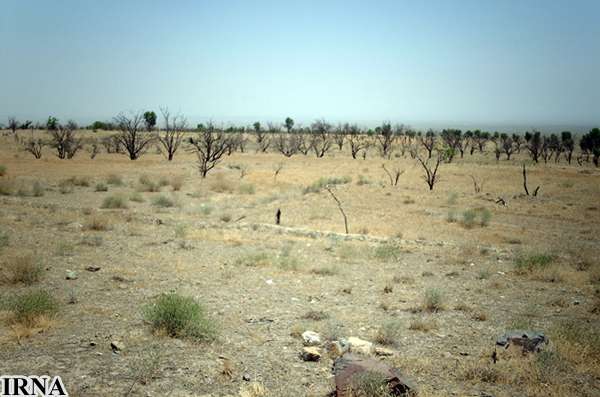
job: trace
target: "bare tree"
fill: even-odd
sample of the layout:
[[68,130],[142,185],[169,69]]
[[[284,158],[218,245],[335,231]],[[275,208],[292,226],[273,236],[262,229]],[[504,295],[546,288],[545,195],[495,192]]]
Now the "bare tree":
[[186,119],[181,115],[171,116],[170,111],[166,108],[159,108],[162,115],[164,124],[163,131],[158,133],[158,140],[165,152],[168,161],[172,161],[173,157],[183,141],[184,134],[187,123]]
[[190,138],[189,143],[193,146],[192,150],[197,154],[199,163],[198,165],[202,178],[205,178],[208,172],[214,168],[219,162],[228,149],[229,143],[229,137],[221,130],[216,130],[212,123],[209,123],[198,135],[198,139]]
[[338,147],[339,151],[343,151],[343,146],[346,139],[347,132],[347,128],[348,124],[343,125],[339,124],[332,130],[332,136],[335,143]]
[[72,159],[79,149],[83,147],[81,138],[76,137],[75,132],[77,128],[77,124],[73,121],[69,121],[66,125],[59,124],[55,129],[49,129],[50,139],[51,139],[49,145],[57,151],[57,157],[61,159]]
[[29,138],[22,141],[23,150],[32,154],[36,159],[40,159],[42,156],[42,150],[46,143],[40,138],[35,138],[33,128],[31,131],[31,135]]
[[471,175],[471,178],[473,182],[474,188],[475,193],[480,193],[483,189],[484,184],[484,180],[478,181],[477,180],[474,176]]
[[335,195],[329,186],[324,187],[330,194],[336,203],[340,212],[342,215],[344,220],[345,232],[347,234],[349,233],[347,217],[343,209],[342,205],[340,201]]
[[282,154],[287,157],[291,157],[299,151],[300,143],[300,134],[296,133],[286,133],[279,133],[275,139],[275,146],[278,151]]
[[280,162],[273,167],[274,175],[274,182],[276,182],[277,177],[281,171],[282,171],[284,167],[284,163]]
[[268,135],[261,127],[260,121],[253,124],[253,131],[257,145],[256,152],[266,152],[270,145],[272,140],[272,136]]
[[426,132],[425,136],[421,136],[419,140],[422,145],[426,150],[428,154],[428,159],[431,159],[432,155],[432,152],[435,147],[436,141],[436,135],[434,131],[430,129]]
[[424,169],[424,173],[423,177],[429,187],[429,190],[433,190],[436,183],[439,182],[439,176],[438,172],[440,164],[443,160],[443,154],[439,152],[435,160],[432,165],[430,162],[431,158],[424,160],[419,156],[417,156],[417,159],[423,168]]
[[117,135],[112,135],[104,137],[103,137],[100,142],[104,147],[107,153],[118,153],[116,154],[122,153],[122,146],[120,140],[119,140]]
[[332,126],[324,120],[317,120],[311,125],[310,146],[314,151],[317,158],[322,158],[328,152],[331,147],[332,141],[330,135],[330,133]]
[[354,125],[347,126],[347,140],[350,145],[351,154],[353,159],[356,159],[360,151],[365,151],[369,146],[369,141],[365,135],[362,132],[358,126]]
[[145,153],[149,145],[153,143],[155,138],[151,133],[144,131],[145,121],[143,114],[141,112],[137,112],[128,117],[122,113],[115,117],[114,120],[120,132],[115,137],[126,150],[131,160],[135,160]]
[[502,133],[500,136],[502,148],[507,157],[507,160],[510,160],[511,156],[514,152],[516,149],[514,143],[513,138],[509,136],[505,133]]
[[378,142],[380,155],[385,158],[390,158],[391,154],[392,154],[394,141],[396,140],[398,130],[402,131],[404,126],[399,126],[394,130],[389,122],[385,122],[380,126],[375,129],[376,134],[376,138]]
[[[522,165],[523,185],[526,195],[530,195],[528,188],[527,181],[527,176],[526,165],[524,164]],[[537,196],[538,192],[539,192],[540,186],[537,186],[534,191],[533,194],[534,197]]]
[[537,163],[541,154],[543,145],[541,134],[539,131],[533,130],[533,133],[527,132],[525,133],[526,147],[529,152],[532,159],[534,161]]
[[12,132],[14,136],[15,133],[19,126],[19,124],[17,120],[14,116],[12,116],[8,118],[8,127]]
[[388,177],[390,181],[390,185],[393,186],[397,186],[400,176],[406,171],[398,169],[397,167],[393,169],[393,172],[391,172],[386,168],[385,164],[382,164],[382,169],[384,170]]

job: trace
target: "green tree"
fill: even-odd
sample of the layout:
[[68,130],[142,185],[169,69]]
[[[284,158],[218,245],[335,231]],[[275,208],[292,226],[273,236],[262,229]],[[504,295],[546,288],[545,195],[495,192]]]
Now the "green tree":
[[289,134],[293,128],[294,124],[294,120],[292,118],[288,117],[287,117],[284,124],[286,129]]
[[143,114],[144,122],[147,131],[150,132],[153,130],[156,125],[157,119],[155,112],[151,111],[147,111]]

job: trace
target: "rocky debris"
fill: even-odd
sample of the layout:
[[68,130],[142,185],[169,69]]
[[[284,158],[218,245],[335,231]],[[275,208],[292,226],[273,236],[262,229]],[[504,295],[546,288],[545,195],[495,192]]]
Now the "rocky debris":
[[96,272],[100,270],[101,268],[102,267],[94,266],[89,266],[84,269],[90,272]]
[[303,331],[302,336],[303,342],[305,346],[317,346],[321,344],[321,338],[319,334],[313,331],[308,330],[304,332]]
[[66,280],[76,280],[78,277],[76,271],[66,270]]
[[383,347],[376,346],[374,349],[374,353],[376,356],[380,356],[384,357],[393,356],[396,354],[396,351]]
[[416,387],[396,369],[379,360],[350,353],[345,354],[334,362],[333,369],[336,389],[332,395],[338,397],[350,397],[355,395],[354,391],[360,387],[360,379],[371,374],[373,375],[372,379],[379,379],[387,385],[389,390],[389,394],[393,396],[409,396],[416,392]]
[[301,358],[305,361],[319,361],[321,357],[321,353],[319,348],[315,347],[304,347],[302,350],[301,354]]
[[125,347],[124,343],[114,340],[116,341],[111,341],[111,343],[110,345],[113,352],[113,353],[117,353],[117,354],[125,349]]
[[544,344],[548,344],[548,338],[543,333],[539,332],[523,330],[514,330],[506,333],[496,340],[496,345],[501,346],[507,349],[512,345],[519,346],[523,349],[523,353],[540,351]]
[[345,342],[341,340],[342,345],[347,344],[348,346],[348,350],[353,353],[357,353],[365,355],[372,355],[374,352],[374,347],[373,343],[365,340],[363,340],[357,337],[349,337]]
[[343,345],[338,341],[332,341],[334,342],[330,342],[327,346],[327,350],[329,355],[332,359],[335,359],[341,356],[345,353],[346,353],[348,349],[348,345]]

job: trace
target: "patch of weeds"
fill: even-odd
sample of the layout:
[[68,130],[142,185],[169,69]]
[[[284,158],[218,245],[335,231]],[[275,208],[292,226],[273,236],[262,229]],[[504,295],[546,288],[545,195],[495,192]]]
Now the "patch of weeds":
[[478,321],[486,321],[488,318],[488,316],[486,312],[482,311],[477,311],[472,314],[472,319]]
[[59,180],[58,186],[59,192],[62,194],[69,194],[73,192],[74,190],[74,184],[73,184],[71,179],[65,179],[60,181]]
[[158,182],[159,187],[163,187],[171,185],[170,184],[169,180],[165,177],[161,177]]
[[22,283],[26,285],[32,285],[40,280],[43,272],[43,268],[38,262],[34,255],[29,254],[27,255],[23,255],[8,259],[3,263],[3,267],[8,274],[6,276],[6,281],[12,284]]
[[457,219],[456,210],[452,208],[450,208],[447,213],[447,215],[446,219],[448,223],[453,223],[457,222]]
[[540,253],[534,253],[530,254],[521,254],[516,258],[515,265],[515,270],[517,274],[523,274],[530,273],[536,270],[542,270],[546,269],[551,265],[554,260],[554,256],[552,255]]
[[0,165],[0,177],[5,176],[7,173],[7,167],[3,165]]
[[396,341],[400,335],[401,325],[400,321],[396,320],[388,320],[381,325],[377,331],[374,337],[374,341],[382,345],[395,345]]
[[361,372],[352,377],[352,381],[350,386],[350,390],[348,395],[353,396],[378,397],[391,397],[392,395],[389,389],[386,377],[378,371],[367,371]]
[[416,202],[413,198],[406,196],[408,197],[403,198],[403,199],[402,203],[406,205],[413,204]]
[[462,224],[465,228],[469,229],[473,227],[477,224],[482,227],[488,226],[491,220],[492,216],[491,212],[486,208],[480,207],[482,208],[469,209],[464,211],[462,215],[463,215]]
[[423,305],[424,309],[430,312],[437,312],[443,310],[444,306],[443,304],[444,296],[441,290],[436,288],[429,288],[425,291]]
[[426,332],[437,329],[437,323],[435,320],[431,319],[420,318],[416,318],[410,321],[409,328],[411,330]]
[[488,363],[477,363],[470,366],[465,369],[462,374],[462,378],[465,380],[488,383],[489,384],[493,384],[497,383],[500,379],[500,370],[492,364]]
[[187,226],[183,224],[177,224],[174,230],[175,236],[176,238],[185,239],[187,235]]
[[396,261],[400,259],[402,253],[402,249],[398,243],[392,242],[386,242],[381,244],[374,248],[373,255],[376,259],[383,261]]
[[83,226],[85,230],[100,231],[105,231],[109,229],[109,222],[108,218],[99,216],[92,216]]
[[293,271],[298,270],[300,264],[298,259],[292,255],[292,245],[286,245],[281,251],[277,259],[277,265],[283,270]]
[[58,256],[65,257],[72,256],[74,255],[75,247],[72,243],[63,241],[59,242],[56,248],[55,254]]
[[491,273],[489,269],[480,269],[476,277],[479,280],[488,280],[491,275]]
[[8,298],[5,303],[5,308],[12,313],[14,322],[22,324],[26,326],[34,326],[41,316],[49,318],[56,314],[60,308],[58,302],[48,291],[42,290],[36,290],[32,291],[28,291],[22,294]]
[[245,183],[247,184],[241,184],[238,189],[238,192],[241,194],[245,194],[250,195],[255,194],[255,192],[256,190],[254,185],[249,183]]
[[0,230],[0,248],[3,248],[8,246],[9,244],[9,237],[8,233],[2,230]]
[[465,303],[464,302],[460,302],[454,306],[454,310],[459,311],[465,312],[469,312],[472,311],[472,308]]
[[134,192],[129,196],[129,200],[133,202],[141,203],[145,201],[143,196],[138,192]]
[[169,183],[173,191],[180,191],[184,183],[184,178],[181,176],[172,177]]
[[397,284],[409,284],[407,285],[413,284],[415,283],[415,279],[413,277],[409,276],[404,276],[397,275],[393,277],[392,281]]
[[356,184],[360,186],[366,185],[370,185],[372,183],[370,179],[367,177],[361,174],[359,174]]
[[138,180],[138,184],[136,187],[136,191],[141,192],[156,192],[160,191],[160,185],[152,180],[150,178],[148,175],[142,175]]
[[211,214],[212,213],[214,209],[212,206],[205,204],[201,204],[200,207],[200,211],[202,215],[207,216]]
[[106,182],[107,184],[115,186],[121,186],[124,184],[122,179],[119,175],[113,174],[111,174],[107,177]]
[[310,271],[314,274],[322,276],[333,276],[337,274],[339,272],[337,268],[332,266],[324,266],[320,267],[314,268]]
[[209,187],[211,191],[219,193],[231,193],[235,190],[232,182],[225,178],[224,174],[219,173],[215,175],[214,180],[210,183]]
[[157,207],[166,208],[174,207],[175,206],[175,202],[170,198],[163,195],[160,195],[152,199],[152,204]]
[[100,182],[95,185],[95,191],[98,192],[104,192],[108,191],[108,186],[105,184]]
[[462,222],[463,226],[467,228],[471,228],[475,225],[475,221],[477,216],[477,214],[474,210],[470,209],[463,211],[462,218]]
[[113,195],[105,198],[101,204],[101,208],[106,209],[124,209],[128,208],[128,206],[126,200],[123,196],[119,195]]
[[72,184],[73,186],[82,187],[89,187],[90,185],[90,179],[87,177],[72,177],[68,179]]
[[262,267],[272,265],[273,261],[272,257],[266,253],[255,253],[257,254],[252,254],[237,258],[234,263],[237,266],[258,267]]
[[316,321],[321,321],[329,318],[328,314],[322,311],[310,310],[302,316],[302,319]]
[[159,372],[163,358],[161,353],[162,351],[159,346],[153,346],[149,349],[146,349],[141,357],[137,358],[134,362],[131,369],[131,376],[135,383],[138,383],[142,385],[146,385],[156,378]]
[[303,192],[304,194],[313,193],[317,193],[324,189],[327,186],[331,186],[350,183],[353,179],[349,176],[344,176],[342,177],[329,177],[327,178],[323,177],[319,179],[312,184],[304,188]]
[[216,330],[212,321],[208,318],[202,305],[193,298],[180,295],[174,292],[170,292],[161,295],[151,304],[147,305],[143,310],[144,318],[148,321],[155,332],[159,333],[163,332],[172,337],[187,337],[204,341],[213,340],[216,336]]
[[80,244],[92,247],[97,247],[102,246],[103,242],[103,240],[102,236],[94,235],[87,235],[82,238]]

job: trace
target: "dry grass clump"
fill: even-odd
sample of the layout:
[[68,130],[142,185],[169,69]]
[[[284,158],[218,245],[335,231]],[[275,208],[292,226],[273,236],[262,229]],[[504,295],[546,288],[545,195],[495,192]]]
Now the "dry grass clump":
[[250,195],[255,194],[256,190],[254,185],[250,183],[244,183],[246,184],[241,184],[238,188],[238,192],[241,194],[245,194]]
[[95,192],[104,192],[108,191],[108,186],[105,184],[101,182],[100,182],[95,185]]
[[335,267],[331,266],[320,266],[322,267],[318,267],[311,269],[311,273],[321,276],[333,276],[337,274],[338,274],[339,270]]
[[373,257],[378,260],[383,261],[396,261],[400,259],[402,255],[402,249],[400,245],[394,242],[387,242],[380,244],[374,248],[373,253]]
[[171,178],[169,182],[170,185],[173,191],[180,191],[183,186],[184,182],[184,177],[182,176],[176,176],[172,178]]
[[101,204],[101,208],[106,209],[124,209],[128,208],[127,202],[125,198],[123,196],[119,195],[113,195],[105,198]]
[[302,316],[302,319],[316,321],[321,321],[329,318],[328,314],[322,311],[314,310],[310,310]]
[[167,208],[174,207],[175,205],[175,201],[167,196],[161,195],[154,198],[153,197],[152,203],[154,206],[162,208]]
[[174,337],[187,337],[203,341],[215,339],[216,335],[216,330],[213,323],[206,315],[205,310],[202,305],[193,298],[180,295],[174,292],[170,292],[161,295],[151,304],[147,305],[143,310],[144,317],[151,325],[154,331],[158,333],[164,333],[169,336]]
[[8,233],[2,230],[0,230],[0,249],[8,246],[9,244],[9,237]]
[[138,183],[136,187],[136,191],[141,192],[156,192],[160,191],[160,189],[161,185],[158,183],[152,180],[149,176],[144,174],[144,175],[140,176]]
[[84,230],[99,231],[104,231],[109,230],[110,226],[110,222],[108,218],[103,216],[95,215],[90,218],[87,221],[83,226]]
[[233,183],[227,179],[223,173],[217,173],[214,178],[211,182],[209,186],[210,190],[217,193],[233,193],[235,189]]
[[129,199],[130,201],[140,203],[145,201],[142,195],[138,192],[133,192],[129,197]]
[[401,322],[397,320],[390,320],[383,323],[379,328],[374,336],[374,341],[382,345],[394,345],[400,335],[401,326]]
[[433,319],[421,318],[416,318],[410,321],[409,328],[410,330],[414,330],[418,331],[427,332],[434,330],[438,328],[437,322]]
[[234,264],[238,266],[257,267],[261,267],[270,266],[274,261],[272,257],[266,253],[254,253],[256,254],[251,254],[240,257],[235,260]]
[[111,174],[107,177],[106,182],[109,185],[117,186],[121,186],[124,184],[122,179],[119,175],[113,174]]
[[2,178],[1,180],[0,178],[0,196],[9,196],[13,194],[15,190],[15,183],[13,179],[6,178]]
[[529,274],[535,271],[540,270],[544,270],[548,268],[553,262],[555,258],[551,255],[543,253],[532,253],[530,254],[521,254],[517,256],[515,263],[515,272],[520,275]]
[[39,263],[36,257],[32,254],[27,254],[5,259],[2,264],[2,269],[4,270],[3,281],[12,284],[22,283],[26,285],[32,285],[40,280],[43,272],[43,268]]
[[6,175],[7,173],[7,167],[3,165],[0,165],[0,177],[2,177]]
[[392,397],[386,378],[382,373],[374,371],[364,371],[352,377],[352,381],[348,395],[354,397]]
[[436,312],[440,311],[444,309],[444,296],[442,291],[436,288],[428,288],[425,292],[424,296],[423,305],[424,310],[431,312]]
[[72,179],[64,179],[60,181],[59,180],[58,186],[59,192],[62,194],[68,194],[73,193],[74,189],[74,185]]

